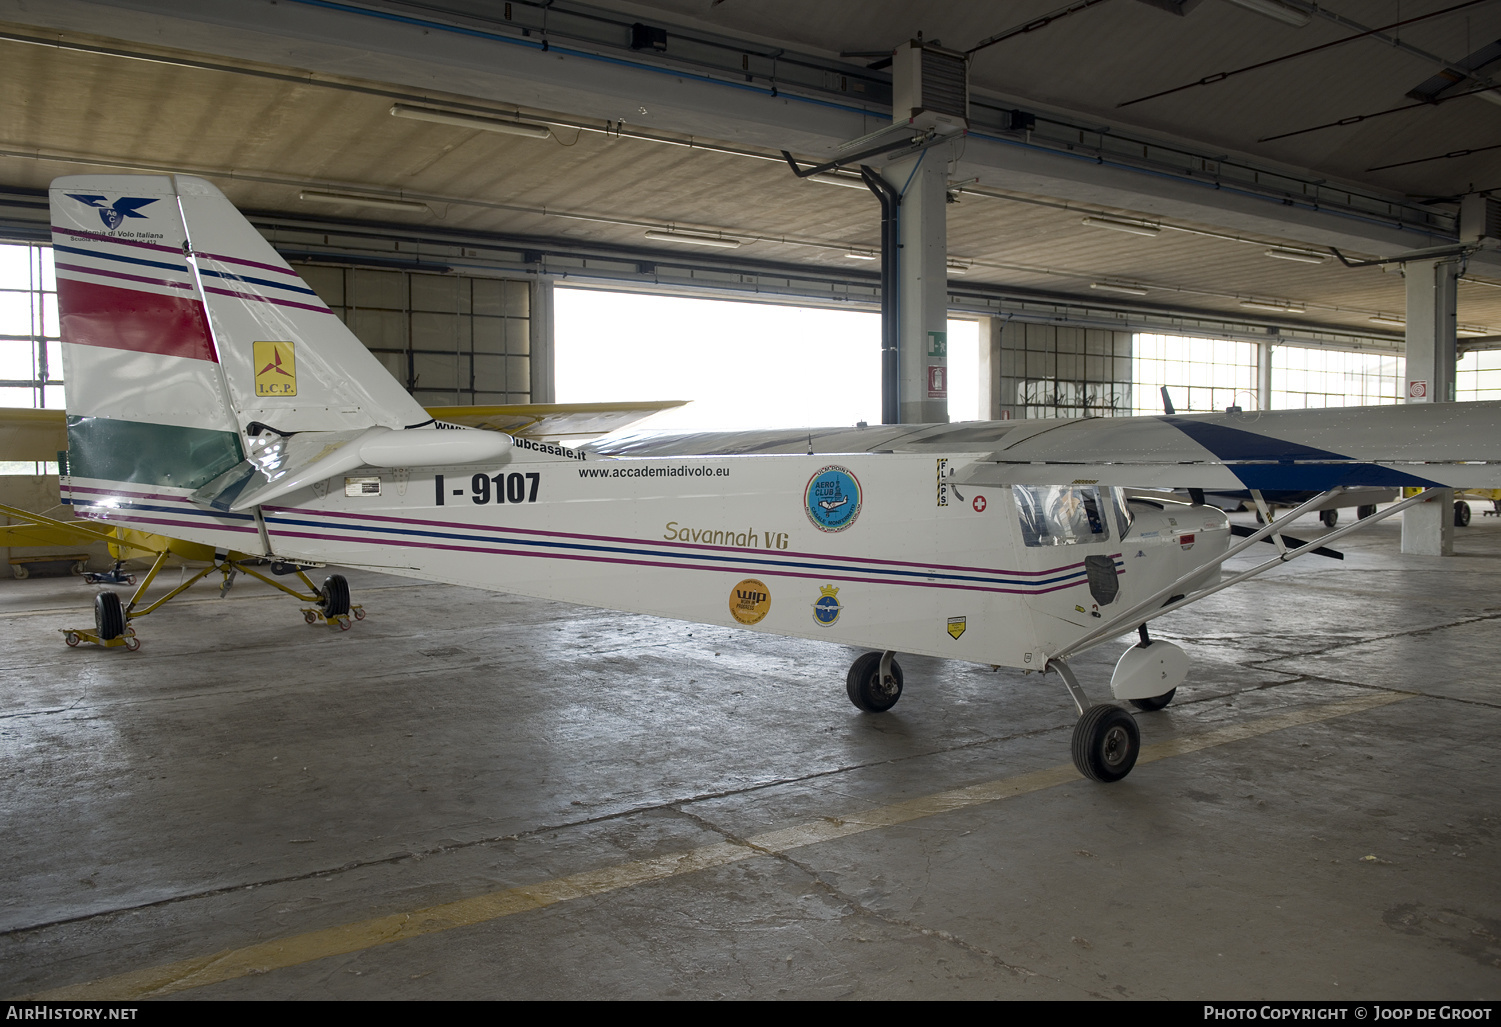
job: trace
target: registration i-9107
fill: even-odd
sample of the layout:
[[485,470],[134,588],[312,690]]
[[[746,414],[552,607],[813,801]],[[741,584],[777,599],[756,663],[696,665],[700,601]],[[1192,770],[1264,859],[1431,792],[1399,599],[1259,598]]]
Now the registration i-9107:
[[510,472],[503,471],[490,475],[482,472],[471,475],[468,489],[461,487],[454,488],[446,484],[445,475],[439,474],[434,476],[436,505],[443,506],[449,497],[468,497],[474,505],[533,503],[537,501],[540,483],[540,472]]

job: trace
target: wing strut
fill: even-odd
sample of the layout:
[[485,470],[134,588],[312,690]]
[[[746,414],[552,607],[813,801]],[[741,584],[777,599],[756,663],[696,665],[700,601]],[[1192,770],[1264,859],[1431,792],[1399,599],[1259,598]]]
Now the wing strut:
[[1220,565],[1269,535],[1280,535],[1280,526],[1313,509],[1342,490],[1336,489],[1318,495],[1298,507],[1276,524],[1270,522],[1228,549],[1226,553],[1205,565],[1201,565],[1057,652],[1049,656],[1045,668],[1072,655],[1146,623],[1165,613],[1179,609],[1319,548],[1325,543],[1386,518],[1428,498],[1427,490],[1361,520],[1356,521],[1313,542],[1304,543],[1252,568],[1176,601],[1157,607],[1158,603],[1171,596],[1188,581],[1202,574],[1206,567]]

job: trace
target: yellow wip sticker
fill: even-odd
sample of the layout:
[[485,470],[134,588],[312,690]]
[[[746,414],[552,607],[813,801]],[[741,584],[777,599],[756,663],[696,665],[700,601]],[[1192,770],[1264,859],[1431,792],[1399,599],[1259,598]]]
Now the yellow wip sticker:
[[293,342],[275,341],[254,341],[253,346],[253,356],[255,371],[255,390],[258,397],[280,397],[296,395],[295,349]]
[[738,583],[732,591],[729,601],[730,612],[739,623],[746,625],[752,625],[761,621],[769,613],[770,602],[769,589],[762,581],[755,579],[745,579]]

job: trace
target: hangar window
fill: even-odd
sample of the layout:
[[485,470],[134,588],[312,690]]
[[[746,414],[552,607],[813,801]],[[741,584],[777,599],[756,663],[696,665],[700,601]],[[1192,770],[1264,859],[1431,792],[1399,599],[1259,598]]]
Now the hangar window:
[[1139,334],[1135,337],[1133,357],[1133,377],[1137,387],[1134,410],[1138,414],[1159,414],[1163,412],[1161,388],[1166,386],[1175,408],[1178,412],[1220,411],[1237,404],[1248,409],[1256,409],[1257,349],[1254,343],[1221,339],[1193,338],[1153,334]]
[[1044,418],[1129,415],[1132,411],[1132,337],[1130,333],[1045,324],[1014,323],[1004,327],[1000,369],[1001,413],[1016,418]]
[[1467,352],[1459,360],[1456,376],[1456,398],[1461,401],[1486,400],[1501,400],[1501,350]]
[[395,377],[424,405],[497,405],[531,402],[530,287],[529,282],[405,271],[292,264],[294,268]]
[[[1177,412],[1221,411],[1234,404],[1252,410],[1262,406],[1257,383],[1258,349],[1269,344],[1231,340],[1143,334],[1136,336],[1133,364],[1137,390],[1135,412],[1141,414],[1162,413],[1160,390],[1166,385]],[[1270,346],[1271,391],[1265,409],[1301,409],[1397,403],[1401,395],[1406,364],[1400,354],[1287,345]],[[1467,382],[1491,382],[1478,371],[1480,364],[1460,362],[1462,390]],[[1466,366],[1478,368],[1473,377],[1465,378]],[[1501,399],[1501,379],[1492,386]]]
[[[51,247],[27,244],[0,244],[0,406],[28,408],[62,408],[64,404],[56,290]],[[56,462],[0,461],[0,474],[25,474],[56,473]]]
[[1398,402],[1399,384],[1404,374],[1405,360],[1399,355],[1364,352],[1354,352],[1287,346],[1273,348],[1271,409],[1292,409],[1391,404]]

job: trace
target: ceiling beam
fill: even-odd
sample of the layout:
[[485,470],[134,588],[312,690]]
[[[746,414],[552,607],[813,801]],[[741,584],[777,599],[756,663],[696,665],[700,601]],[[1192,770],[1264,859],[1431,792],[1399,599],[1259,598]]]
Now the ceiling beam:
[[[174,48],[333,76],[359,76],[420,91],[439,91],[500,104],[513,104],[755,148],[782,149],[819,157],[889,119],[886,104],[804,88],[733,80],[728,76],[680,65],[651,50],[553,45],[544,37],[492,25],[479,29],[461,23],[393,13],[411,8],[285,0],[274,4],[227,0],[51,0],[43,6],[0,0],[0,18],[49,30],[82,33],[159,47],[169,40]],[[954,177],[976,179],[983,185],[1055,196],[1323,246],[1384,255],[1452,241],[1442,218],[1427,227],[1403,214],[1405,198],[1391,196],[1391,216],[1361,208],[1381,201],[1367,190],[1347,209],[1336,200],[1337,192],[1312,172],[1267,167],[1266,176],[1287,178],[1288,186],[1261,190],[1250,175],[1231,180],[1229,165],[1250,167],[1249,158],[1215,169],[1210,150],[1200,172],[1131,158],[1110,148],[1117,133],[1099,132],[1099,151],[1048,143],[1045,132],[1011,133],[985,127],[980,117]],[[1161,149],[1188,153],[1194,146],[1163,139]],[[746,51],[766,52],[765,41],[745,40]]]

